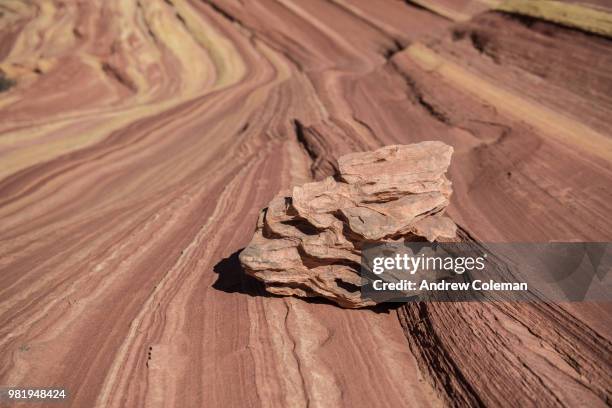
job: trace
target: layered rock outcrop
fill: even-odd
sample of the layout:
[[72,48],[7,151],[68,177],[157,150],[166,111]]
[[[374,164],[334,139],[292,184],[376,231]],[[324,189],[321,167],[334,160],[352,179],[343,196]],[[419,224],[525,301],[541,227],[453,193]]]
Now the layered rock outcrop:
[[260,214],[252,242],[240,253],[240,261],[247,273],[264,282],[267,290],[274,294],[326,298],[344,307],[354,308],[372,305],[371,301],[362,299],[360,295],[361,278],[359,274],[362,247],[367,243],[423,240],[452,239],[456,233],[456,225],[444,215],[452,191],[451,184],[445,175],[449,165],[453,148],[441,142],[430,141],[409,145],[386,146],[375,151],[348,154],[338,159],[338,174],[318,182],[308,183],[278,194]]

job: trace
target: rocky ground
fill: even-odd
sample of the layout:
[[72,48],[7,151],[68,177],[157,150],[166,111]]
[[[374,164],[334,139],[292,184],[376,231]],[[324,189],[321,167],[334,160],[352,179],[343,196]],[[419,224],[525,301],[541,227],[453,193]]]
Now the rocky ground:
[[69,389],[71,406],[325,406],[532,405],[603,406],[611,402],[612,334],[609,304],[520,305],[512,304],[411,304],[398,309],[345,310],[324,302],[269,296],[255,280],[244,276],[237,256],[252,238],[259,211],[281,190],[332,174],[340,154],[436,139],[455,148],[448,176],[454,187],[447,214],[475,239],[493,242],[566,240],[611,241],[612,221],[612,47],[608,1],[551,2],[536,11],[519,1],[377,0],[286,1],[194,0],[2,1],[0,5],[0,384],[60,386]]

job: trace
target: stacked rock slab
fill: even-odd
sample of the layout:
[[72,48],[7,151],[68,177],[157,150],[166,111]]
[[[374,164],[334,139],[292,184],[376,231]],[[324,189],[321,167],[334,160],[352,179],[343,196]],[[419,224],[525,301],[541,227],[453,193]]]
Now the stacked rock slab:
[[444,215],[452,191],[451,184],[445,175],[449,166],[453,148],[441,142],[429,141],[415,144],[387,146],[374,151],[347,154],[338,159],[338,174],[318,182],[311,182],[278,194],[260,214],[253,239],[240,255],[240,260],[246,272],[265,283],[267,291],[279,295],[326,298],[344,307],[355,308],[373,305],[372,301],[362,299],[360,295],[361,278],[359,274],[362,248],[366,244],[388,242],[451,239],[456,236],[456,225]]

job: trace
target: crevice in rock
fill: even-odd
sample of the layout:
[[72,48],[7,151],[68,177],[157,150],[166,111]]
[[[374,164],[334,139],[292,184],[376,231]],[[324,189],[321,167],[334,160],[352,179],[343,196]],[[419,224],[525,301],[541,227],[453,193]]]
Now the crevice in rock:
[[107,62],[102,62],[101,67],[102,71],[108,76],[130,91],[131,92],[136,93],[138,90],[134,82],[121,72],[114,66]]
[[211,0],[204,0],[204,3],[209,5],[214,11],[222,16],[226,19],[233,23],[235,23],[241,26],[242,27],[246,28],[242,22],[213,1]]
[[[304,127],[299,120],[296,119],[293,121],[295,133],[297,140],[307,153],[313,162],[318,158],[315,152],[315,150],[311,143],[306,139],[304,132]],[[311,171],[312,173],[312,168]]]
[[496,64],[500,64],[500,60],[499,57],[492,47],[492,42],[491,37],[487,33],[476,30],[470,32],[469,37],[472,45],[479,53],[487,56],[491,58]]
[[409,96],[431,116],[436,120],[447,125],[453,125],[449,117],[441,110],[427,100],[424,93],[421,90],[414,79],[407,73],[399,67],[392,61],[391,61],[390,65],[404,81],[410,91]]
[[392,38],[393,45],[385,50],[383,53],[383,55],[386,61],[389,61],[396,54],[404,50],[405,46],[398,40],[394,38]]
[[328,152],[331,150],[326,144],[326,137],[319,132],[314,126],[306,127],[297,119],[293,119],[293,123],[295,136],[297,141],[303,148],[311,160],[310,171],[312,179],[316,179],[335,174],[338,172],[337,164],[334,159],[330,157]]
[[321,232],[305,220],[304,219],[300,219],[296,217],[295,219],[285,221],[281,221],[282,224],[294,227],[306,235],[316,235]]
[[360,291],[362,289],[357,285],[353,284],[349,282],[344,281],[338,278],[335,281],[339,288],[343,289],[349,292],[355,293]]

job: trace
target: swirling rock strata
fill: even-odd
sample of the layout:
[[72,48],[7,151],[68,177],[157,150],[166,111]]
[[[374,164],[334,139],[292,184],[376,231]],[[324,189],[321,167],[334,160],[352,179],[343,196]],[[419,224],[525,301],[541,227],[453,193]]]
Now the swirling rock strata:
[[371,301],[362,299],[359,290],[361,280],[359,275],[361,248],[369,242],[395,242],[403,240],[435,240],[439,238],[450,239],[456,235],[455,223],[443,215],[452,191],[450,181],[444,176],[449,166],[453,148],[441,142],[424,142],[416,144],[387,146],[372,152],[352,153],[338,158],[338,175],[320,181],[308,183],[278,194],[260,214],[254,238],[240,256],[240,260],[247,273],[264,282],[268,291],[275,294],[305,297],[319,296],[331,300],[344,307],[354,308],[372,305]]

